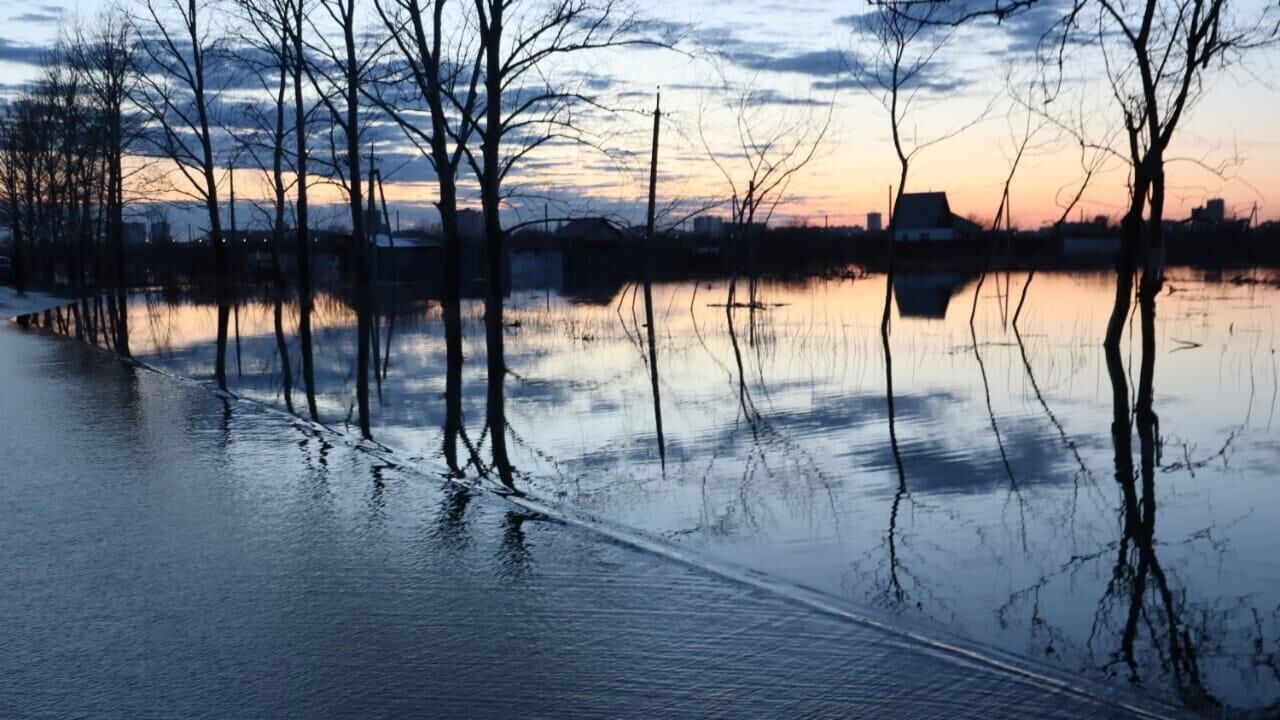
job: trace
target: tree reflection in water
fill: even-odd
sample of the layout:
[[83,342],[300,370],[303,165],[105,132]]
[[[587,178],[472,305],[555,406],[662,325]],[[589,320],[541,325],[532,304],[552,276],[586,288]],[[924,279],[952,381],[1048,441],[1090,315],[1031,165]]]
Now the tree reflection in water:
[[[479,388],[483,367],[464,364],[464,331],[481,320],[482,303],[442,300],[439,314],[424,300],[358,306],[358,298],[339,290],[315,297],[315,361],[323,419],[337,426],[352,394],[354,316],[372,311],[370,361],[386,396],[371,420],[380,441],[407,446],[405,455],[454,478],[481,476],[568,504],[584,504],[601,517],[695,546],[854,603],[876,603],[924,622],[954,623],[977,640],[1058,663],[1069,672],[1116,675],[1195,709],[1272,709],[1277,685],[1272,584],[1246,570],[1258,551],[1252,533],[1230,531],[1241,510],[1189,506],[1225,498],[1245,481],[1261,512],[1266,511],[1256,469],[1268,446],[1241,429],[1236,448],[1201,457],[1188,433],[1218,433],[1219,425],[1189,417],[1206,411],[1204,388],[1175,383],[1214,360],[1181,350],[1158,361],[1165,381],[1164,422],[1182,434],[1163,438],[1155,388],[1159,337],[1184,337],[1195,292],[1182,274],[1177,295],[1157,295],[1146,292],[1136,305],[1132,362],[1117,348],[1097,353],[1095,334],[1059,335],[1080,314],[1105,317],[1111,294],[1045,328],[1046,303],[1069,287],[1085,299],[1101,295],[1103,284],[1043,271],[1023,316],[1006,344],[940,314],[918,319],[903,310],[874,337],[879,302],[906,299],[911,287],[813,281],[809,286],[760,285],[790,303],[752,311],[753,332],[741,312],[692,300],[690,284],[634,283],[634,313],[620,330],[613,321],[616,287],[603,305],[545,302],[546,292],[510,294],[511,327],[485,350],[504,367]],[[168,291],[134,296],[130,346],[142,361],[190,377],[206,377],[226,347],[230,304],[212,296]],[[225,378],[237,395],[288,405],[294,364],[302,357],[300,304],[297,335],[289,325],[291,306],[274,287],[270,295],[241,298],[244,376]],[[27,322],[115,348],[121,307],[105,295]],[[468,492],[460,490],[438,511],[439,531],[467,520]],[[325,477],[326,430],[306,440],[310,477]],[[517,559],[529,527],[519,518],[507,522],[507,556]],[[666,432],[681,432],[680,463],[662,467]],[[1199,294],[1248,299],[1245,291],[1222,284]],[[1116,492],[1091,470],[1114,464]],[[1087,379],[1094,369],[1111,392],[1099,398]],[[820,304],[853,286],[857,302]],[[1215,563],[1232,571],[1230,582],[1215,584]],[[669,306],[689,307],[689,318],[661,313]],[[663,422],[659,453],[652,452],[659,412]],[[521,373],[502,389],[508,361]],[[1235,367],[1253,368],[1248,356],[1232,358]]]
[[[1156,523],[1157,509],[1156,471],[1160,463],[1159,419],[1154,409],[1154,375],[1156,350],[1155,325],[1156,293],[1143,293],[1140,299],[1141,353],[1137,398],[1132,419],[1138,431],[1140,462],[1134,466],[1128,384],[1119,348],[1111,344],[1104,348],[1114,405],[1112,431],[1115,454],[1115,478],[1121,492],[1122,530],[1111,581],[1107,584],[1107,597],[1127,604],[1119,651],[1109,664],[1124,662],[1131,683],[1142,683],[1143,668],[1136,650],[1139,634],[1146,631],[1146,640],[1172,674],[1175,690],[1185,706],[1204,711],[1221,705],[1203,686],[1197,660],[1196,642],[1205,640],[1203,628],[1192,628],[1184,621],[1186,593],[1174,591],[1157,555]],[[1099,609],[1105,612],[1113,603],[1104,600]]]

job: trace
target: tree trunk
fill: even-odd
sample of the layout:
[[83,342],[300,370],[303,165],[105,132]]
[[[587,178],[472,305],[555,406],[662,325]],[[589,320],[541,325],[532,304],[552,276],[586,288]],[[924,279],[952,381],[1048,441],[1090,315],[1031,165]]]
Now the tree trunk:
[[299,315],[299,331],[303,381],[309,415],[312,421],[319,422],[314,379],[314,362],[311,317],[313,306],[313,292],[311,278],[310,247],[308,209],[308,169],[306,111],[303,88],[305,55],[302,37],[305,18],[303,0],[294,0],[293,54],[291,59],[297,152],[296,245],[296,262],[298,277]]
[[514,490],[514,477],[507,450],[504,382],[505,374],[503,303],[504,299],[503,234],[500,218],[500,145],[503,131],[502,122],[503,68],[502,64],[503,2],[489,3],[490,13],[487,37],[485,86],[486,92],[486,118],[482,149],[483,161],[481,190],[485,237],[486,287],[485,319],[487,359],[487,414],[493,460],[503,484]]

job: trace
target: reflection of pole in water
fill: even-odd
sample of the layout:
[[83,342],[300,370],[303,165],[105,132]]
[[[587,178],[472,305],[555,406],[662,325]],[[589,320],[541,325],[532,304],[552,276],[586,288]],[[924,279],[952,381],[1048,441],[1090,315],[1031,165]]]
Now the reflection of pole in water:
[[[358,418],[361,434],[364,439],[372,439],[370,420],[369,389],[369,373],[371,334],[370,284],[366,265],[359,273],[357,283],[357,358],[356,383]],[[365,255],[367,251],[362,240],[357,239],[360,254]],[[364,265],[366,261],[362,258],[359,262]]]
[[239,318],[239,304],[237,300],[233,305],[235,341],[237,368],[237,373],[238,377],[243,377],[242,358],[241,336]]
[[891,449],[895,464],[898,480],[898,487],[891,506],[888,541],[890,580],[895,601],[900,604],[905,596],[898,573],[897,541],[897,520],[902,500],[909,494],[905,476],[905,471],[896,432],[895,402],[893,384],[892,357],[888,321],[892,299],[892,270],[887,276],[887,285],[881,333],[885,364],[887,416]]
[[661,464],[665,469],[665,439],[663,430],[658,367],[657,362],[656,339],[650,282],[646,281],[644,285],[645,308],[648,327],[647,333],[648,337],[649,363],[655,420],[656,434]]

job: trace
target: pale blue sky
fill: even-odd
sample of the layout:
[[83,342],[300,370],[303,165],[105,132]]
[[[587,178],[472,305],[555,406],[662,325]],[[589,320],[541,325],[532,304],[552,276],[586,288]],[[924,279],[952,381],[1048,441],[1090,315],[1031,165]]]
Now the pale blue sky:
[[[897,179],[884,110],[837,69],[838,57],[866,52],[843,17],[867,12],[865,3],[745,1],[728,6],[706,0],[662,0],[646,4],[645,10],[652,18],[677,24],[688,36],[689,49],[717,49],[725,55],[718,67],[734,82],[748,82],[778,97],[780,112],[800,112],[806,99],[835,100],[830,130],[818,159],[795,182],[780,216],[812,222],[861,223],[867,210],[884,210],[886,186]],[[1181,218],[1207,197],[1224,194],[1233,210],[1246,215],[1257,202],[1262,218],[1280,218],[1280,138],[1273,127],[1280,114],[1280,92],[1272,80],[1280,66],[1273,51],[1254,54],[1245,67],[1211,74],[1205,94],[1188,120],[1174,150],[1182,160],[1172,163],[1170,215]],[[994,210],[1012,146],[1009,129],[1022,126],[1006,99],[998,98],[1016,49],[1037,35],[1035,21],[966,33],[940,57],[935,81],[962,86],[944,101],[927,102],[911,120],[911,127],[922,139],[947,132],[990,109],[985,120],[954,139],[920,153],[909,189],[946,189],[959,212],[987,218]],[[612,91],[632,96],[636,106],[648,106],[648,93],[661,84],[672,125],[665,139],[663,187],[669,196],[696,197],[728,196],[727,185],[708,162],[696,131],[700,114],[713,144],[730,137],[728,122],[709,89],[713,66],[704,60],[650,50],[619,50],[591,60],[590,72]],[[94,0],[60,4],[58,0],[11,0],[0,14],[0,83],[11,86],[32,77],[39,50],[56,36],[59,20],[96,13],[107,3]],[[1032,227],[1057,214],[1056,206],[1080,174],[1077,148],[1046,131],[1014,186],[1014,221]],[[643,193],[637,167],[608,171],[612,164],[582,152],[562,153],[542,166],[546,181],[563,189],[577,181],[601,208],[626,208]],[[1124,169],[1117,164],[1101,174],[1079,210],[1116,215],[1125,193]],[[610,119],[608,133],[615,141],[644,147],[641,117]],[[1098,66],[1082,60],[1070,78],[1081,87],[1097,86]],[[1111,122],[1114,109],[1091,88],[1097,122]],[[1204,170],[1203,165],[1226,168],[1226,179]],[[404,177],[425,177],[426,169],[409,168]]]

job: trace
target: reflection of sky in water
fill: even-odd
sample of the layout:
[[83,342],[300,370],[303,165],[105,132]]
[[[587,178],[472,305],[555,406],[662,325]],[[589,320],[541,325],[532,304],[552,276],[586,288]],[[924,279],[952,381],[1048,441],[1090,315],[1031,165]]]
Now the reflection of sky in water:
[[[1075,670],[1130,677],[1119,650],[1131,600],[1115,573],[1124,524],[1111,435],[1111,384],[1099,345],[1114,287],[1106,275],[1041,274],[1030,289],[1019,337],[1005,327],[1021,292],[1021,278],[987,280],[976,326],[980,363],[967,325],[974,277],[900,277],[892,337],[896,423],[907,485],[901,494],[888,438],[883,350],[878,330],[884,278],[763,285],[766,312],[736,312],[734,325],[749,402],[740,403],[739,370],[718,283],[655,286],[654,301],[667,465],[658,460],[641,299],[626,291],[586,303],[543,289],[517,289],[508,301],[507,388],[512,457],[523,483],[542,495],[849,600],[889,607],[975,639]],[[1280,432],[1276,432],[1277,357],[1274,287],[1202,282],[1197,271],[1174,271],[1157,307],[1156,404],[1160,442],[1155,551],[1168,582],[1168,598],[1148,588],[1134,653],[1141,684],[1168,698],[1189,684],[1167,662],[1168,607],[1172,607],[1207,692],[1236,707],[1280,703],[1280,675],[1268,654],[1280,652],[1280,559],[1270,522]],[[373,409],[376,438],[411,455],[437,463],[441,457],[445,355],[438,305],[401,297],[382,300],[377,335],[389,367]],[[136,298],[131,310],[132,348],[141,359],[193,378],[211,375],[216,314],[212,307],[167,304]],[[341,425],[354,406],[354,319],[346,305],[325,296],[316,309],[316,374],[324,420]],[[233,340],[228,352],[229,381],[235,391],[279,404],[281,386],[270,304],[239,308],[241,376]],[[470,439],[481,438],[484,419],[483,308],[465,306],[464,416]],[[1122,349],[1134,393],[1140,348],[1135,328]],[[284,309],[293,365],[300,363],[294,308]],[[895,567],[888,561],[890,522],[896,506]],[[895,573],[903,594],[891,592]]]

